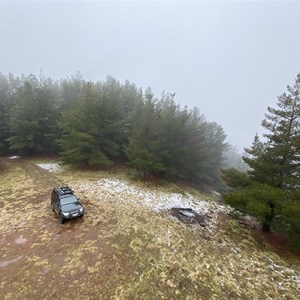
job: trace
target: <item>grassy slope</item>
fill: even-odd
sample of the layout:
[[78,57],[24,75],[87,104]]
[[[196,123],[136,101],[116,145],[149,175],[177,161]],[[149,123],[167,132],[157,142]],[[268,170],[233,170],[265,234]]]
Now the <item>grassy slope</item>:
[[[203,228],[198,225],[186,225],[171,217],[167,211],[158,212],[138,204],[144,194],[157,199],[161,193],[165,194],[178,192],[184,195],[191,193],[199,199],[210,198],[194,190],[185,191],[171,184],[153,186],[140,182],[131,182],[126,172],[91,172],[68,169],[54,176],[50,173],[42,170],[30,162],[22,160],[6,161],[7,166],[0,178],[0,202],[1,214],[0,237],[0,295],[7,299],[155,299],[299,299],[299,262],[294,258],[283,258],[270,251],[268,247],[257,244],[249,230],[241,228],[224,213],[214,213],[208,228]],[[85,206],[86,212],[84,218],[61,225],[51,211],[49,204],[49,197],[52,187],[65,183],[73,187]],[[107,178],[111,180],[130,181],[130,186],[145,193],[139,196],[112,188],[104,189],[100,182]]]

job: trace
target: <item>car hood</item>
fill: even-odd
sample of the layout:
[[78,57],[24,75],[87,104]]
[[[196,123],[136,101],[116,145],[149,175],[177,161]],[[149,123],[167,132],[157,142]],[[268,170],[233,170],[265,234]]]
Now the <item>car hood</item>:
[[64,212],[69,212],[77,210],[78,210],[83,206],[79,203],[72,203],[65,205],[61,206],[61,211]]

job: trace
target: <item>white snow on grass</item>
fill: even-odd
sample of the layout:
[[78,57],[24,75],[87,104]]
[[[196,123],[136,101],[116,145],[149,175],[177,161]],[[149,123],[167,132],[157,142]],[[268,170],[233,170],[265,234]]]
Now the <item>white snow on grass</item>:
[[226,210],[226,207],[218,204],[212,201],[201,200],[187,193],[184,194],[176,193],[154,192],[135,187],[124,181],[107,179],[97,181],[97,185],[109,192],[113,192],[116,194],[122,193],[131,196],[135,196],[132,200],[137,199],[139,203],[145,207],[153,209],[157,211],[168,209],[175,207],[180,208],[191,208],[197,212],[208,213],[212,210]]
[[[114,179],[102,179],[91,181],[83,179],[72,183],[72,189],[75,189],[78,196],[82,193],[91,200],[109,204],[112,202],[131,208],[145,209],[157,212],[160,212],[174,207],[181,208],[191,208],[199,214],[207,214],[211,217],[204,230],[211,236],[218,227],[218,216],[217,212],[222,212],[229,213],[232,209],[228,206],[224,205],[217,201],[210,200],[206,200],[201,197],[196,197],[188,193],[179,193],[165,192],[154,189],[152,190],[147,187],[143,187],[137,184],[131,183],[124,180]],[[259,271],[258,267],[260,264],[255,260],[246,259],[241,248],[227,239],[223,241],[230,247],[232,255],[228,260],[229,268],[218,271],[223,274],[228,281],[233,278],[236,274],[234,270],[235,261],[237,258],[239,268],[247,269],[252,262],[251,268]],[[300,289],[300,277],[296,271],[286,266],[277,265],[273,260],[267,257],[267,264],[270,274],[275,274],[282,281],[275,285],[280,289],[287,290],[292,282],[299,291]],[[255,279],[246,283],[255,288]],[[221,245],[217,240],[213,241],[218,249]],[[224,280],[218,276],[220,279],[220,284],[224,284]],[[169,228],[166,235],[169,241]],[[237,291],[241,288],[237,285]],[[233,262],[231,257],[235,257]],[[209,263],[206,268],[210,268]],[[230,281],[235,284],[234,280]]]
[[[77,186],[73,187],[85,192],[90,191],[101,201],[105,198],[112,198],[125,204],[128,203],[138,205],[152,210],[159,211],[174,208],[172,207],[181,208],[190,208],[199,213],[209,213],[212,211],[228,211],[228,208],[213,201],[208,201],[201,199],[199,199],[187,193],[182,194],[178,193],[171,193],[152,191],[135,186],[125,181],[108,179],[102,179],[95,182],[82,182]],[[103,192],[108,196],[104,197]]]
[[36,164],[36,165],[43,169],[48,171],[52,173],[58,173],[62,171],[62,170],[61,166],[57,163],[40,163]]
[[268,262],[269,260],[270,264],[269,268],[274,272],[280,275],[281,276],[286,276],[286,280],[285,278],[284,282],[289,282],[290,278],[291,279],[297,284],[297,289],[300,290],[300,276],[295,273],[295,270],[289,267],[281,266],[277,264],[269,258],[268,257]]

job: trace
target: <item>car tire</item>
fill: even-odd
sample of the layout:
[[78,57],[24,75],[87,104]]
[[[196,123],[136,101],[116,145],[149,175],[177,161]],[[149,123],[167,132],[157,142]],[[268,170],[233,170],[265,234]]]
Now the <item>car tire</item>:
[[65,220],[63,216],[61,215],[63,214],[59,214],[59,220],[61,224],[63,224]]

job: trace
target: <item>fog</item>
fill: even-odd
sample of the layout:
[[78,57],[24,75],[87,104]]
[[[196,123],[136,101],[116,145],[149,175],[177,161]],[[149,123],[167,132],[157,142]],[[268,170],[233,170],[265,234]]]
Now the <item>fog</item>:
[[15,75],[32,73],[37,75],[42,70],[44,75],[57,79],[75,74],[79,70],[86,80],[103,80],[110,75],[121,81],[128,79],[144,89],[150,86],[158,99],[163,90],[177,94],[175,101],[190,108],[196,105],[209,121],[215,121],[223,127],[228,137],[228,142],[242,150],[251,144],[255,134],[262,131],[260,124],[268,106],[275,106],[279,95],[285,92],[287,84],[292,85],[296,76],[300,71],[300,40],[299,36],[300,20],[300,2],[171,2],[0,2],[0,26],[1,30],[0,71],[5,74],[11,72]]

